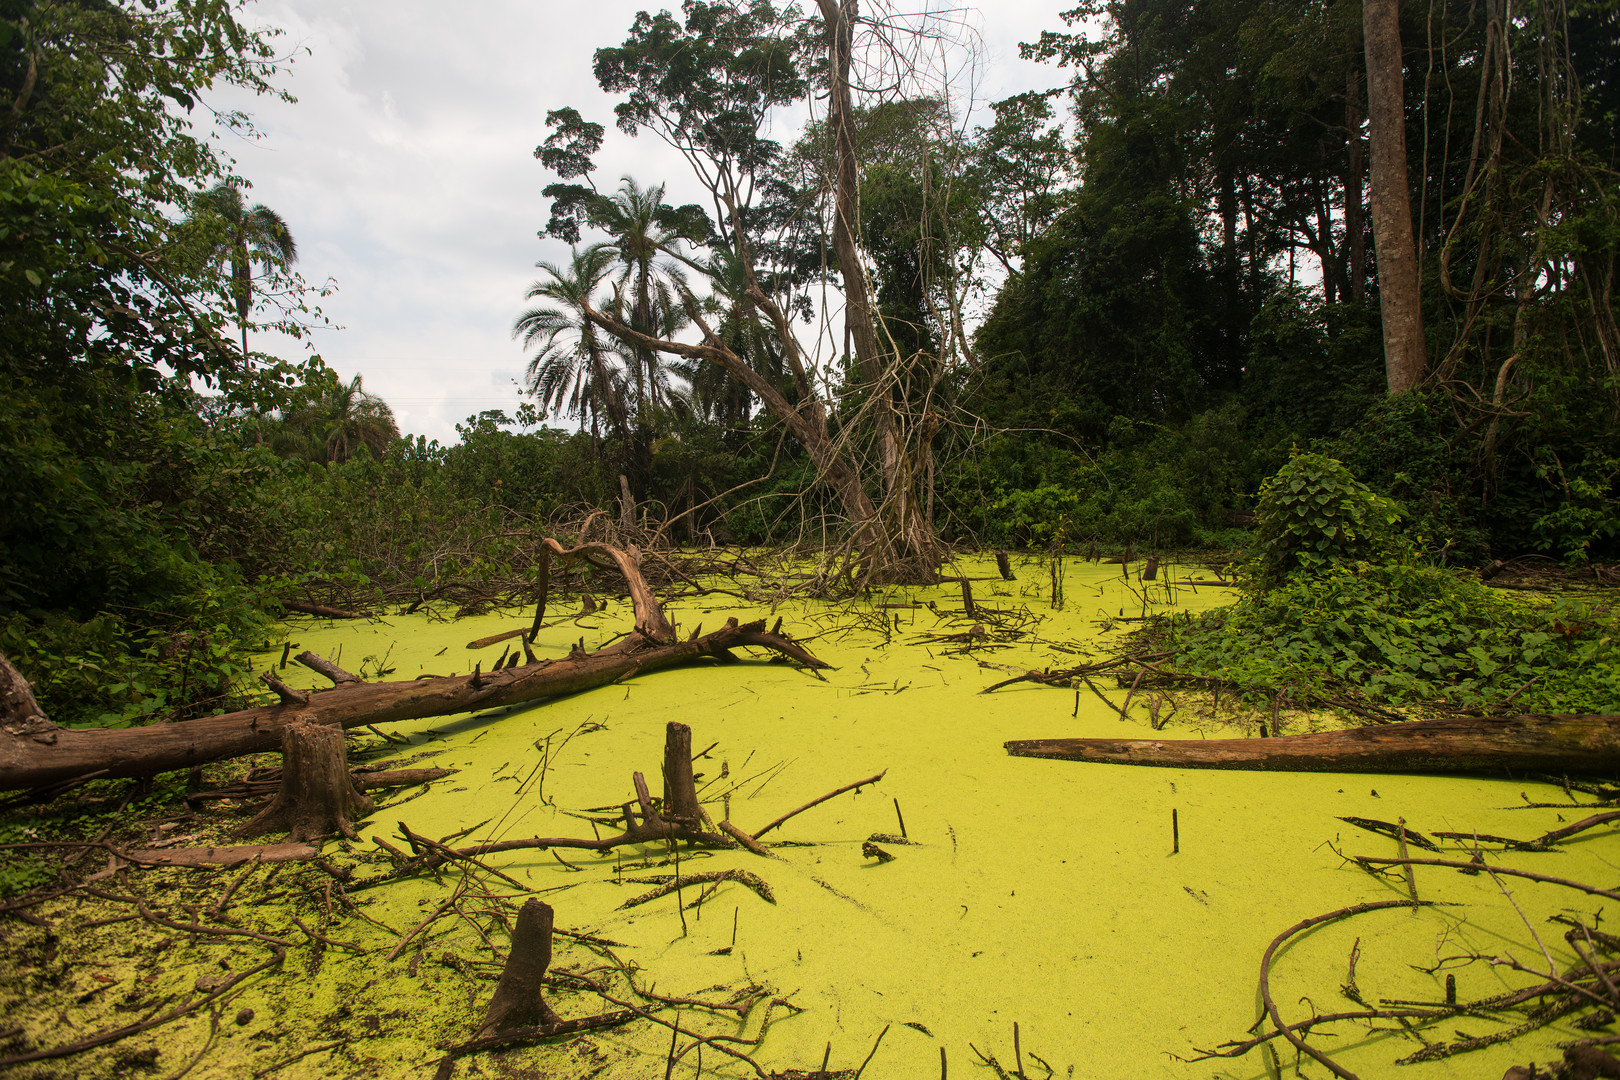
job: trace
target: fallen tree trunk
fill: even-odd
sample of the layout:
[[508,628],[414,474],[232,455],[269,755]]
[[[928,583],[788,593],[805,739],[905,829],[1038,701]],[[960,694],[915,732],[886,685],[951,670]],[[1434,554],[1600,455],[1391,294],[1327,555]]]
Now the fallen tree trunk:
[[357,620],[369,617],[364,614],[313,603],[293,600],[281,600],[280,605],[288,611],[333,619]]
[[731,648],[766,647],[809,667],[829,667],[786,637],[766,631],[764,620],[740,626],[733,620],[718,631],[684,642],[655,643],[636,632],[607,649],[480,674],[377,683],[346,682],[310,695],[307,704],[281,704],[188,721],[125,729],[72,729],[59,727],[36,715],[16,723],[0,723],[0,791],[55,785],[96,771],[103,778],[138,777],[281,747],[283,727],[293,719],[346,728],[455,714],[567,695],[708,657],[732,661]]
[[[313,860],[319,856],[320,843],[289,842],[280,844],[136,850],[124,853],[128,861],[143,867],[169,866],[203,868],[215,867],[229,869],[257,860],[266,863]],[[116,856],[121,863],[125,860]]]
[[1010,755],[1090,762],[1186,768],[1346,772],[1527,772],[1605,774],[1620,772],[1620,715],[1524,714],[1510,717],[1442,719],[1283,737],[1208,740],[1060,739],[1007,741],[1004,745]]

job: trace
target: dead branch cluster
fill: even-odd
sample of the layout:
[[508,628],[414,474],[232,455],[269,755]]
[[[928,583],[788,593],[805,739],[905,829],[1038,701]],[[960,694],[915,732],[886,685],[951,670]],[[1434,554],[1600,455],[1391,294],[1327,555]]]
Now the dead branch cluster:
[[[389,608],[404,614],[449,612],[458,617],[531,604],[545,591],[591,610],[601,597],[629,597],[628,582],[609,559],[586,559],[546,572],[550,557],[557,549],[553,536],[567,539],[573,548],[610,548],[639,552],[638,576],[668,602],[692,596],[729,595],[750,604],[771,605],[796,596],[829,594],[850,587],[823,545],[800,545],[759,552],[721,544],[710,531],[676,539],[683,514],[667,521],[643,512],[631,522],[599,510],[578,509],[542,527],[513,527],[479,539],[466,548],[431,551],[389,583],[376,574],[363,585],[344,580],[312,580],[278,600],[285,611],[329,619],[362,618]],[[498,561],[487,558],[487,546],[498,541],[504,554]]]
[[[1620,814],[1606,811],[1532,838],[1513,839],[1474,833],[1434,832],[1426,836],[1399,820],[1393,823],[1346,816],[1345,823],[1396,840],[1398,857],[1346,856],[1347,862],[1406,893],[1406,897],[1355,904],[1299,921],[1275,937],[1260,960],[1259,993],[1264,1013],[1249,1035],[1200,1053],[1193,1061],[1240,1057],[1264,1047],[1277,1067],[1276,1046],[1283,1042],[1344,1080],[1358,1077],[1333,1056],[1325,1039],[1338,1035],[1341,1048],[1344,1025],[1357,1025],[1369,1035],[1391,1033],[1418,1044],[1396,1064],[1433,1061],[1512,1041],[1560,1020],[1595,1034],[1558,1044],[1565,1058],[1558,1064],[1514,1066],[1503,1080],[1583,1080],[1620,1074],[1620,1063],[1600,1047],[1620,1042],[1620,1036],[1604,1033],[1620,1014],[1620,938],[1599,929],[1600,915],[1557,913],[1548,920],[1562,928],[1567,955],[1561,962],[1525,914],[1506,883],[1527,880],[1588,896],[1620,901],[1620,892],[1499,862],[1503,852],[1551,852],[1562,843],[1619,819]],[[1317,928],[1381,911],[1432,909],[1444,919],[1447,901],[1420,897],[1414,870],[1420,867],[1490,879],[1522,923],[1541,959],[1522,961],[1506,949],[1494,955],[1470,951],[1442,957],[1432,966],[1414,966],[1436,978],[1437,992],[1428,1000],[1371,996],[1357,983],[1360,937],[1350,949],[1347,975],[1339,993],[1355,1007],[1322,1012],[1312,1003],[1309,1017],[1286,1020],[1271,987],[1277,956],[1290,941]],[[1457,974],[1475,965],[1517,973],[1521,987],[1469,999],[1458,994]],[[1437,1027],[1461,1021],[1495,1026],[1487,1033],[1435,1037]],[[1434,857],[1413,856],[1411,847],[1434,853]],[[1563,808],[1592,805],[1572,802]]]
[[[284,971],[307,953],[306,974],[317,971],[328,951],[403,965],[412,979],[425,958],[478,981],[499,978],[483,1019],[466,1039],[443,1041],[439,1076],[448,1077],[467,1054],[568,1039],[595,1028],[647,1023],[671,1030],[669,1064],[706,1053],[742,1061],[764,1080],[771,1075],[751,1055],[776,1017],[797,1009],[788,998],[752,982],[728,996],[671,997],[652,990],[604,937],[556,927],[554,909],[490,856],[519,850],[546,851],[571,872],[590,869],[563,859],[558,850],[638,849],[643,867],[673,864],[673,872],[624,876],[624,859],[613,862],[616,883],[645,887],[621,906],[641,907],[673,894],[684,934],[687,916],[730,884],[776,903],[769,881],[743,868],[691,870],[681,858],[740,848],[773,860],[761,837],[825,801],[879,782],[883,772],[841,786],[750,832],[723,818],[716,824],[700,796],[689,727],[667,724],[660,796],[654,796],[642,772],[631,774],[632,794],[610,818],[588,813],[594,836],[499,839],[457,844],[480,826],[435,839],[399,821],[397,844],[374,834],[377,850],[341,867],[321,856],[321,839],[338,833],[355,839],[357,825],[376,809],[367,791],[432,782],[454,770],[404,767],[429,754],[351,768],[342,728],[364,725],[393,745],[372,723],[501,703],[523,679],[550,673],[543,692],[566,693],[701,655],[733,661],[732,648],[762,645],[809,667],[825,666],[780,630],[730,622],[714,634],[679,641],[641,572],[640,554],[593,543],[568,549],[550,540],[544,543],[534,625],[545,621],[550,561],[589,564],[619,573],[635,612],[635,631],[604,650],[546,663],[535,658],[526,632],[505,636],[521,650],[438,691],[435,678],[404,684],[371,684],[308,652],[295,659],[331,680],[333,689],[304,694],[266,674],[282,703],[247,718],[254,738],[192,757],[220,757],[262,748],[265,735],[279,735],[283,762],[216,789],[190,791],[188,823],[203,824],[195,810],[229,805],[259,812],[236,833],[287,832],[286,843],[186,847],[203,834],[164,839],[144,848],[107,841],[37,841],[0,848],[67,852],[63,883],[37,889],[0,906],[0,913],[49,930],[59,921],[75,922],[74,901],[114,908],[111,917],[78,919],[74,930],[143,923],[197,946],[254,947],[266,954],[253,963],[222,956],[223,977],[200,977],[190,989],[139,1003],[146,1015],[135,1023],[114,1022],[95,1034],[0,1055],[0,1067],[73,1057],[189,1017],[207,1016],[208,1035],[181,1075],[206,1057],[234,1000],[254,986],[289,987],[304,977]],[[36,745],[61,753],[67,733],[41,716],[20,676],[6,682],[8,748],[11,768]],[[393,926],[365,911],[367,890],[430,879],[440,898],[411,928]],[[303,1049],[257,1074],[262,1076],[314,1054],[344,1054],[354,1042],[386,1033],[376,1027]],[[79,879],[72,871],[87,854],[106,856],[106,868]],[[585,956],[554,966],[553,939]],[[471,953],[441,946],[469,933]],[[161,876],[192,875],[176,890]],[[532,779],[549,766],[550,741]],[[252,1009],[242,1009],[234,1022],[250,1024]],[[620,829],[605,836],[598,826],[611,821]],[[402,710],[396,700],[403,692],[415,702]]]
[[[29,848],[104,851],[109,867],[77,883],[42,890],[0,906],[0,912],[49,930],[62,921],[78,932],[117,923],[144,923],[200,947],[258,947],[263,959],[245,966],[234,954],[220,959],[227,975],[200,977],[188,992],[143,1002],[148,1016],[137,1023],[116,1023],[92,1035],[0,1056],[0,1068],[28,1062],[69,1058],[192,1016],[209,1016],[209,1032],[192,1063],[203,1060],[237,996],[286,972],[285,989],[302,981],[289,960],[306,957],[305,973],[316,971],[328,950],[404,966],[410,978],[426,958],[476,981],[499,978],[482,1020],[468,1038],[443,1041],[438,1077],[452,1076],[458,1060],[471,1054],[566,1040],[590,1030],[645,1022],[671,1030],[670,1063],[706,1052],[740,1061],[760,1077],[840,1073],[771,1074],[751,1056],[776,1017],[798,1009],[787,997],[752,982],[726,995],[672,996],[655,992],[617,951],[624,947],[592,933],[557,928],[553,908],[487,856],[522,849],[576,848],[603,853],[622,846],[640,848],[643,866],[673,865],[673,873],[626,875],[619,860],[611,879],[621,886],[649,886],[626,899],[621,908],[640,907],[673,895],[684,934],[687,912],[699,908],[729,883],[774,904],[776,894],[767,880],[744,868],[693,871],[682,866],[682,852],[740,848],[775,859],[759,838],[829,799],[879,782],[883,773],[852,782],[805,803],[750,833],[724,819],[716,826],[699,798],[690,728],[674,721],[666,726],[662,797],[653,797],[642,772],[632,774],[633,799],[622,805],[623,832],[609,837],[494,840],[458,846],[456,841],[488,823],[434,840],[400,821],[398,846],[376,836],[377,853],[348,866],[333,865],[310,843],[229,848],[129,850],[108,844],[38,843]],[[425,876],[433,878],[441,897],[413,927],[393,927],[365,911],[367,890]],[[382,1032],[373,1029],[307,1048],[273,1068],[313,1053],[334,1053]],[[111,918],[77,918],[71,901],[114,909]],[[580,954],[561,966],[552,965],[555,938]],[[163,872],[196,874],[179,890],[150,875]],[[373,768],[357,778],[400,772]],[[466,947],[444,950],[461,933]],[[269,782],[266,769],[253,783]]]

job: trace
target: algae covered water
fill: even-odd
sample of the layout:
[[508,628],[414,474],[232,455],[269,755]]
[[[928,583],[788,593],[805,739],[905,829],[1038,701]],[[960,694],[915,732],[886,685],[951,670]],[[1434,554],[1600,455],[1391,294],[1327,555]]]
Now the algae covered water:
[[[672,1054],[669,1028],[642,1021],[557,1043],[465,1057],[457,1075],[753,1076],[735,1048],[769,1071],[864,1070],[869,1077],[995,1076],[1260,1077],[1297,1064],[1286,1042],[1231,1060],[1198,1060],[1257,1022],[1259,959],[1274,936],[1301,920],[1359,903],[1408,898],[1405,878],[1373,879],[1345,856],[1394,857],[1397,842],[1339,819],[1405,820],[1413,830],[1533,837],[1576,814],[1524,804],[1568,800],[1556,786],[1503,779],[1163,770],[1008,757],[1005,740],[1066,736],[1198,738],[1216,729],[1141,695],[1122,721],[1123,689],[1097,694],[1025,684],[979,693],[1010,674],[1070,665],[1117,647],[1122,618],[1223,604],[1223,589],[1185,586],[1186,569],[1166,566],[1153,587],[1108,565],[1071,564],[1057,611],[1046,564],[1029,561],[1012,582],[976,582],[977,618],[966,615],[957,585],[875,593],[854,604],[795,603],[769,613],[835,668],[819,675],[761,659],[667,671],[530,707],[391,725],[392,758],[460,771],[427,787],[384,796],[355,844],[327,846],[328,859],[362,880],[388,866],[373,836],[400,847],[399,822],[421,835],[486,840],[605,834],[640,770],[657,793],[666,721],[691,726],[700,794],[711,815],[752,831],[834,788],[881,773],[882,779],[802,813],[768,836],[775,859],[738,851],[681,851],[679,875],[742,868],[766,882],[774,903],[737,881],[690,885],[646,903],[625,906],[677,869],[665,848],[512,851],[482,859],[504,877],[467,891],[455,873],[392,880],[334,905],[330,886],[302,885],[252,911],[261,930],[283,921],[275,905],[297,905],[335,946],[299,940],[279,974],[248,982],[232,1006],[254,1014],[240,1025],[194,1017],[158,1033],[176,1061],[214,1043],[191,1075],[432,1076],[445,1046],[471,1036],[489,998],[508,934],[487,896],[539,895],[555,908],[558,929],[549,1000],[567,1018],[608,1008],[579,981],[612,978],[671,1000],[658,1013],[717,1040]],[[1602,900],[1544,884],[1418,867],[1416,893],[1449,906],[1374,910],[1297,937],[1273,960],[1272,992],[1286,1021],[1360,1007],[1348,999],[1443,1002],[1449,974],[1462,1001],[1530,984],[1534,977],[1472,956],[1576,964],[1549,915],[1600,910]],[[468,651],[467,641],[528,625],[529,611],[449,621],[418,615],[360,623],[290,623],[288,640],[362,673],[398,678],[469,671],[501,650]],[[1344,1022],[1311,1040],[1360,1076],[1497,1077],[1511,1064],[1552,1058],[1571,1030],[1554,1024],[1517,1042],[1397,1068],[1426,1044],[1390,1022],[1374,1031]],[[1605,829],[1553,852],[1515,854],[1513,866],[1607,886],[1615,848]],[[557,616],[534,641],[541,659],[604,643],[630,625],[627,602],[588,617]],[[174,943],[163,978],[183,985],[235,963],[216,943]],[[667,606],[682,631],[768,614],[710,595]],[[1485,1037],[1505,1027],[1487,1018],[1457,1018],[1460,1036]],[[728,1013],[681,1002],[741,1002]],[[38,1043],[53,1041],[44,1018],[32,1022]],[[962,567],[970,576],[994,576],[989,562]],[[1301,1075],[1328,1075],[1307,1058]],[[1155,705],[1166,727],[1149,731]]]

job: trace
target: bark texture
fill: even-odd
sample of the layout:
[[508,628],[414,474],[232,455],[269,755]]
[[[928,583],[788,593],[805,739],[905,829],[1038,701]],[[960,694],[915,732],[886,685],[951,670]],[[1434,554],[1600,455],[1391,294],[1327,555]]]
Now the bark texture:
[[348,772],[345,738],[342,729],[294,718],[283,729],[283,762],[280,789],[268,806],[238,831],[243,838],[287,830],[291,843],[314,841],[338,832],[353,840],[356,836],[353,822],[372,812],[374,801],[360,791]]
[[4,655],[0,653],[0,733],[10,737],[24,737],[36,733],[56,730],[56,726],[50,722],[38,705],[28,681]]
[[561,1020],[545,1001],[542,993],[543,981],[551,960],[554,912],[551,906],[536,898],[529,898],[520,909],[512,935],[510,952],[487,1011],[475,1037],[480,1038],[515,1028],[550,1027]]
[[1420,282],[1412,224],[1406,158],[1403,59],[1399,35],[1399,0],[1364,0],[1363,11],[1368,97],[1369,140],[1371,153],[1370,196],[1379,286],[1388,392],[1393,395],[1416,388],[1426,375],[1427,359],[1420,303]]
[[1469,718],[1411,722],[1322,733],[1260,739],[1164,740],[1108,739],[1055,739],[1010,741],[1004,744],[1010,755],[1090,762],[1168,767],[1292,771],[1450,773],[1454,772],[1588,774],[1620,774],[1620,715],[1526,714],[1502,718]]
[[663,768],[664,794],[663,817],[694,828],[701,826],[703,813],[697,797],[692,759],[691,730],[688,725],[674,721],[667,723],[665,753]]

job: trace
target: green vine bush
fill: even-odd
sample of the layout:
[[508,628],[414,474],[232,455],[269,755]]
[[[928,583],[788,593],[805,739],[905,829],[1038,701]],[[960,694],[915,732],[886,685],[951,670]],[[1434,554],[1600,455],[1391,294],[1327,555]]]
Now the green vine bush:
[[1255,584],[1262,589],[1274,588],[1298,572],[1317,574],[1351,561],[1381,559],[1396,553],[1395,527],[1403,515],[1398,505],[1359,482],[1341,462],[1318,453],[1296,453],[1286,465],[1262,484],[1256,508],[1256,533],[1251,568]]
[[1466,574],[1436,566],[1343,563],[1316,574],[1299,574],[1276,588],[1251,592],[1233,606],[1204,614],[1171,630],[1179,671],[1221,679],[1251,705],[1269,704],[1281,696],[1298,706],[1344,697],[1398,705],[1432,704],[1481,711],[1608,712],[1620,698],[1620,621],[1612,607],[1586,601],[1537,604],[1505,597]]
[[1320,454],[1299,453],[1261,487],[1248,581],[1238,603],[1148,632],[1173,650],[1178,671],[1220,680],[1246,707],[1315,707],[1365,703],[1491,711],[1608,712],[1620,698],[1620,622],[1612,604],[1586,598],[1544,602],[1503,595],[1468,572],[1418,563],[1395,529],[1403,517],[1397,504],[1360,484],[1342,463]]

